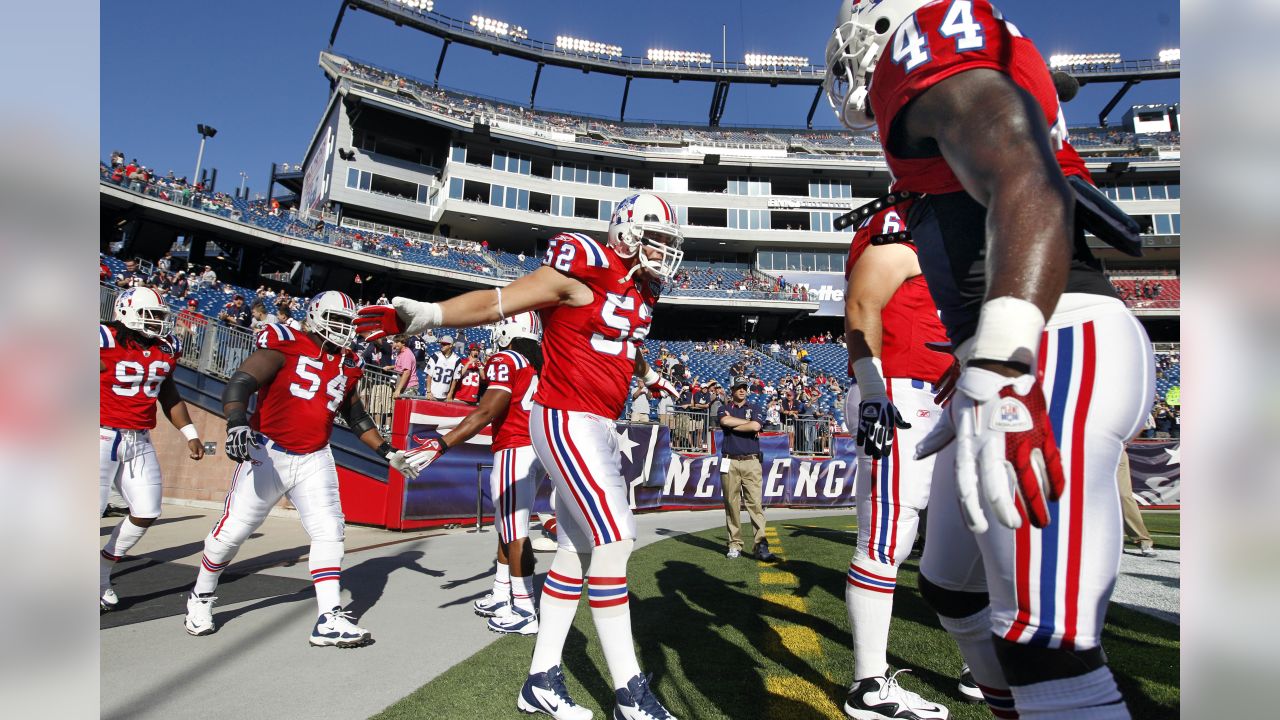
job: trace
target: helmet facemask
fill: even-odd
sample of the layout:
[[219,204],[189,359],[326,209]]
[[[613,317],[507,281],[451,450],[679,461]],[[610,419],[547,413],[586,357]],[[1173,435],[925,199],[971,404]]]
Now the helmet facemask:
[[355,334],[354,321],[355,313],[351,311],[335,309],[324,309],[310,315],[309,319],[312,331],[319,335],[327,342],[341,349],[346,349],[354,342]]
[[155,291],[148,288],[128,290],[117,299],[115,313],[116,320],[129,329],[150,338],[160,338],[168,335],[173,331],[174,323],[171,311],[163,302]]
[[677,226],[671,223],[647,221],[632,223],[632,227],[620,233],[627,245],[636,249],[632,252],[637,255],[638,265],[653,276],[665,282],[673,278],[683,258],[682,242],[683,238]]

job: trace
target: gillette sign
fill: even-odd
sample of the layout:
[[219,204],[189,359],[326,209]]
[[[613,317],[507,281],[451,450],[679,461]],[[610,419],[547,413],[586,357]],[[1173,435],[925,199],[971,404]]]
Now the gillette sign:
[[842,317],[844,313],[844,295],[846,287],[846,280],[842,274],[827,272],[779,272],[775,271],[768,274],[780,277],[788,284],[798,284],[807,288],[809,292],[809,299],[818,302],[820,306],[814,316],[827,316]]

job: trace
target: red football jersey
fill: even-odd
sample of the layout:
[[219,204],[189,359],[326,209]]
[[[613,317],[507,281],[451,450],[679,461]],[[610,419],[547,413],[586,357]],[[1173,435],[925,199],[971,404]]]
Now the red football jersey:
[[1017,85],[1034,95],[1054,136],[1063,142],[1056,156],[1064,173],[1091,179],[1083,161],[1067,141],[1066,123],[1049,70],[1035,45],[1027,39],[986,0],[939,0],[923,7],[899,27],[876,67],[869,90],[869,100],[886,153],[886,159],[894,181],[892,189],[934,194],[962,191],[963,187],[940,154],[929,158],[899,158],[891,153],[891,129],[897,113],[928,88],[961,72],[978,68],[990,68],[1009,75]]
[[458,369],[460,378],[458,387],[454,394],[454,399],[463,402],[474,404],[478,403],[482,368],[477,364],[473,365],[468,359]]
[[541,405],[559,410],[588,412],[608,418],[618,418],[627,400],[638,344],[648,335],[654,308],[661,290],[661,284],[638,272],[623,282],[629,270],[622,259],[608,247],[583,234],[565,232],[551,239],[543,263],[585,284],[593,293],[592,303],[581,307],[556,306],[541,310],[544,364],[535,399]]
[[[934,382],[945,372],[951,363],[951,356],[925,348],[925,342],[948,343],[948,339],[923,274],[908,279],[900,285],[882,311],[882,344],[880,357],[884,376],[888,378],[906,378]],[[907,226],[898,209],[889,208],[870,217],[856,232],[846,264],[845,277],[849,277],[854,265],[868,247],[874,236],[904,231]],[[916,253],[917,248],[911,243],[902,244]]]
[[488,389],[499,388],[507,391],[510,395],[507,415],[501,420],[495,420],[492,424],[493,441],[492,446],[493,451],[532,445],[529,433],[529,418],[534,396],[539,384],[538,375],[531,363],[520,353],[510,350],[505,350],[491,356],[485,365],[484,372]]
[[257,347],[279,351],[285,355],[284,363],[273,379],[258,389],[257,409],[250,421],[251,427],[287,450],[298,453],[310,453],[321,449],[329,443],[335,415],[346,398],[354,391],[363,374],[363,364],[358,355],[348,349],[338,353],[327,352],[320,341],[305,332],[296,331],[283,324],[272,324],[262,328],[257,337]]
[[107,427],[134,430],[150,430],[156,427],[156,401],[162,384],[173,372],[181,355],[181,341],[173,334],[160,339],[152,346],[146,347],[124,338],[125,332],[115,325],[100,325],[100,360],[107,368],[100,373],[100,424]]

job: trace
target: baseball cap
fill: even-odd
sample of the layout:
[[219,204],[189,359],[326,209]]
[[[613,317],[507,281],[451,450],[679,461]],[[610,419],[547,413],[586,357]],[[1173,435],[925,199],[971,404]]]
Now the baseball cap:
[[197,300],[193,298],[188,301],[187,305],[190,307],[194,307],[198,305],[198,301]]
[[452,336],[448,335],[444,335],[439,338],[439,343],[442,345],[450,345],[454,343]]
[[743,376],[738,376],[732,380],[731,389],[735,389],[738,387],[745,387],[749,385],[749,381],[747,377]]
[[244,298],[245,297],[241,294],[237,293],[233,296],[233,300],[243,300]]
[[477,351],[481,349],[481,346],[477,343],[473,342],[468,345],[468,351],[477,350]]

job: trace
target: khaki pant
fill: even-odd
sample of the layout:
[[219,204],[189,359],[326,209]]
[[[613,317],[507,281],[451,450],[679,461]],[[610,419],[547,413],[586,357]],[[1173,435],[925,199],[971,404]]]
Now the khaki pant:
[[754,532],[753,546],[765,540],[765,521],[762,503],[762,469],[760,460],[756,458],[747,460],[729,460],[729,471],[721,475],[724,502],[726,513],[726,527],[729,538],[728,546],[739,550],[743,548],[740,532],[741,524],[741,504],[744,499]]
[[1117,472],[1117,480],[1126,535],[1143,547],[1151,546],[1152,542],[1137,503],[1133,496],[1131,475],[1127,451],[1122,451]]

